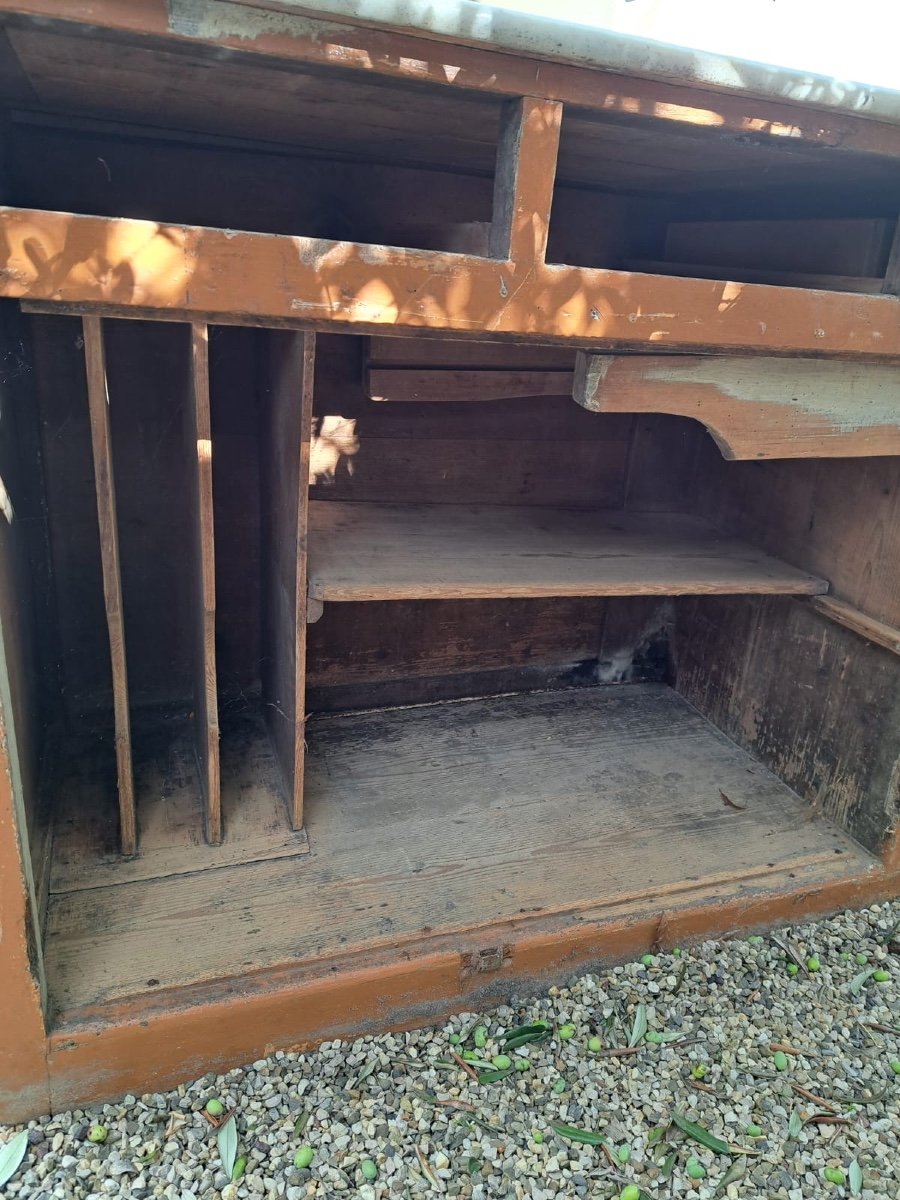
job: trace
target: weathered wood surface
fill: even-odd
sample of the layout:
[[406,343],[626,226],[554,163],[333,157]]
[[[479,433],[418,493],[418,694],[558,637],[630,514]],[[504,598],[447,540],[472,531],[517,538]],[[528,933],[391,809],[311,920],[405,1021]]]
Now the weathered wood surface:
[[111,662],[121,851],[126,855],[134,855],[137,841],[127,671],[114,477],[110,436],[109,403],[102,323],[98,317],[85,317],[83,323],[84,346],[101,558],[108,638]]
[[638,259],[627,259],[623,265],[629,270],[640,273],[668,275],[691,278],[720,279],[726,275],[731,279],[742,282],[787,287],[867,294],[877,294],[883,290],[881,276],[850,276],[800,272],[744,266],[727,266],[698,262]]
[[785,143],[818,145],[842,157],[846,151],[900,154],[900,133],[896,125],[843,113],[744,95],[731,95],[669,81],[637,79],[559,62],[545,62],[472,46],[450,45],[424,36],[311,20],[307,14],[267,13],[242,5],[231,5],[226,19],[217,0],[193,0],[188,20],[164,0],[93,0],[4,0],[5,10],[132,34],[163,38],[175,45],[226,49],[316,66],[340,67],[360,74],[436,84],[450,89],[514,97],[541,95],[602,113],[624,116],[649,112],[669,126],[713,128],[720,134],[737,133],[742,143],[775,143],[782,155],[790,151]]
[[356,604],[324,605],[323,619],[309,631],[307,687],[309,709],[315,713],[420,703],[531,690],[639,682],[663,682],[667,679],[669,626],[673,617],[672,604],[666,597],[632,597],[602,598],[589,597],[501,600],[360,602]]
[[270,338],[269,388],[262,402],[261,469],[263,536],[263,626],[262,673],[264,710],[283,777],[283,785],[292,827],[299,830],[303,823],[303,799],[307,600],[306,596],[307,532],[310,447],[315,361],[315,334],[271,333]]
[[289,830],[285,817],[280,769],[260,714],[253,706],[222,717],[221,796],[224,835],[221,843],[213,846],[203,836],[205,814],[192,729],[186,721],[161,720],[150,710],[135,718],[135,788],[140,799],[141,827],[140,856],[121,860],[99,799],[108,773],[95,739],[74,737],[60,755],[60,767],[54,781],[58,803],[53,822],[59,839],[52,860],[49,889],[54,895],[86,891],[139,881],[189,875],[208,870],[307,854],[309,850],[306,834]]
[[[146,992],[148,954],[162,989],[286,964],[333,960],[357,949],[370,956],[445,935],[493,937],[513,941],[513,925],[638,901],[658,919],[662,906],[717,881],[738,889],[785,868],[812,872],[823,884],[852,867],[862,871],[872,861],[845,833],[812,817],[790,790],[661,684],[549,693],[316,719],[308,725],[307,819],[314,854],[53,895],[49,916],[48,975],[53,1001],[63,1020],[73,1009]],[[722,791],[742,809],[726,806]]]
[[873,456],[900,454],[900,365],[829,362],[819,360],[682,356],[615,357],[578,354],[573,396],[581,406],[596,412],[665,412],[697,419],[707,427],[727,459]]
[[666,233],[665,258],[675,262],[716,264],[720,267],[751,267],[755,269],[838,276],[881,277],[884,272],[894,224],[882,218],[812,218],[800,220],[734,220],[677,222],[669,225]]
[[900,661],[881,647],[867,643],[805,604],[790,603],[775,597],[742,597],[729,599],[695,598],[676,601],[674,660],[678,691],[713,723],[787,783],[816,810],[847,831],[874,854],[882,851],[885,838],[895,822],[896,763],[900,757]]
[[215,565],[212,478],[212,443],[209,382],[208,329],[204,324],[194,323],[191,328],[191,389],[186,409],[187,455],[194,540],[193,597],[195,635],[194,658],[194,731],[202,792],[205,803],[206,835],[212,845],[222,841],[219,753],[219,733],[215,633],[216,620]]
[[896,296],[900,294],[900,217],[896,223],[892,242],[884,277],[882,289],[885,293]]
[[572,371],[470,370],[436,369],[432,370],[368,368],[366,379],[366,392],[373,400],[396,401],[417,401],[470,402],[501,399],[567,395],[571,393],[574,376]]
[[896,654],[900,654],[900,630],[869,616],[851,605],[830,596],[820,596],[810,598],[810,604],[818,612],[835,622],[856,633],[861,637]]
[[403,337],[375,335],[366,339],[366,360],[368,368],[377,369],[417,368],[424,370],[453,369],[543,372],[573,371],[576,351],[565,347],[483,340],[465,341],[425,336]]
[[489,246],[491,258],[541,264],[545,261],[563,106],[557,102],[527,96],[521,99],[506,102],[501,117],[494,182],[493,210]]
[[710,526],[689,517],[454,505],[406,506],[312,502],[310,510],[309,595],[323,601],[576,596],[669,595],[692,593],[778,593],[808,595],[827,592],[827,582],[759,553],[751,546],[718,536]]
[[347,327],[361,333],[425,329],[469,337],[483,333],[594,347],[741,350],[754,352],[879,357],[900,355],[900,300],[889,295],[861,296],[563,266],[526,264],[384,247],[2,207],[0,228],[7,250],[0,269],[0,295],[139,317],[211,319],[229,323]]

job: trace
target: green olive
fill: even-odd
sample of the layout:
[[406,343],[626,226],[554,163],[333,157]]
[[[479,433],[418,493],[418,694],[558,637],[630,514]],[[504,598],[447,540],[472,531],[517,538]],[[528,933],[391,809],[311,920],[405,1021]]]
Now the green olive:
[[900,1060],[892,1060],[890,1063],[890,1068],[896,1075],[900,1075]]
[[482,1050],[485,1046],[487,1041],[487,1029],[483,1026],[478,1026],[474,1032],[473,1039],[475,1047]]
[[294,1155],[293,1162],[294,1167],[298,1169],[304,1169],[310,1166],[314,1156],[314,1152],[311,1146],[305,1145],[299,1148]]
[[360,1165],[360,1169],[363,1176],[367,1181],[373,1181],[377,1178],[378,1172],[376,1165],[371,1159],[364,1159]]
[[752,1138],[759,1138],[763,1136],[763,1132],[760,1126],[754,1123],[750,1123],[746,1125],[745,1130],[746,1135]]
[[654,960],[654,956],[650,954],[645,954],[640,960],[641,964],[645,967],[653,966]]
[[564,1078],[559,1078],[554,1083],[551,1090],[556,1094],[562,1094],[566,1089],[566,1084]]
[[845,1179],[843,1172],[840,1169],[827,1167],[823,1171],[823,1176],[828,1182],[838,1186],[843,1186]]
[[92,1143],[101,1144],[106,1142],[108,1135],[108,1128],[102,1125],[94,1125],[90,1127],[87,1136],[87,1140]]
[[512,1060],[506,1054],[498,1054],[492,1058],[492,1066],[498,1070],[506,1070],[512,1066]]
[[213,1098],[208,1101],[205,1107],[206,1112],[212,1117],[216,1118],[222,1116],[224,1112],[224,1107],[220,1100]]
[[621,1191],[619,1200],[640,1200],[640,1190],[635,1184],[629,1184]]
[[459,1045],[461,1040],[460,1035],[456,1033],[451,1033],[448,1038],[449,1043],[452,1045]]
[[789,976],[793,977],[797,975],[799,971],[799,968],[797,964],[792,962],[789,962],[786,967],[786,970]]
[[618,1161],[622,1164],[626,1164],[630,1161],[631,1153],[631,1148],[627,1145],[623,1145],[618,1148],[617,1153]]
[[598,1036],[594,1035],[588,1040],[588,1048],[590,1052],[597,1053],[602,1049],[602,1041]]
[[645,1036],[645,1041],[651,1044],[660,1045],[663,1041],[663,1036],[660,1032],[650,1030]]
[[855,959],[857,965],[863,966],[868,963],[868,955],[860,952],[856,954]]
[[808,971],[815,972],[820,969],[820,962],[817,956],[812,955],[806,958],[806,966]]
[[576,1031],[574,1026],[570,1024],[565,1024],[559,1028],[558,1032],[560,1040],[569,1040],[574,1036]]
[[514,1063],[515,1070],[521,1072],[526,1071],[530,1069],[530,1061],[526,1058],[517,1058]]
[[701,1080],[706,1076],[707,1070],[706,1066],[701,1063],[693,1067],[691,1073],[693,1078],[697,1080]]
[[787,1069],[788,1065],[788,1061],[786,1055],[781,1051],[776,1051],[773,1057],[774,1067],[779,1071],[783,1071]]
[[235,1160],[232,1170],[231,1178],[233,1182],[239,1181],[244,1175],[248,1161],[247,1157],[242,1155]]
[[534,1143],[539,1145],[543,1143],[544,1140],[542,1132],[538,1130],[534,1130],[532,1133],[532,1140]]
[[877,983],[884,983],[890,981],[890,975],[888,971],[883,969],[876,969],[872,975],[872,979]]
[[685,1169],[687,1174],[691,1179],[698,1180],[703,1179],[706,1174],[705,1168],[695,1157],[689,1157],[686,1163]]

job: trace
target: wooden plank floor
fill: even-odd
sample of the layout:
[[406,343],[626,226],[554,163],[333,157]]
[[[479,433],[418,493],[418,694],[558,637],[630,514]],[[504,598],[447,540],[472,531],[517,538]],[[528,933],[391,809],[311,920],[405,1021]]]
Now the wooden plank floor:
[[[311,853],[283,858],[285,830],[270,832],[272,857],[239,863],[203,863],[195,873],[171,874],[159,860],[160,878],[134,878],[132,865],[92,864],[90,847],[65,824],[56,832],[56,853],[63,865],[54,873],[48,911],[46,963],[52,1002],[61,1019],[85,1007],[153,989],[236,975],[272,966],[335,960],[361,948],[420,946],[435,938],[501,923],[504,931],[561,913],[642,903],[650,914],[715,882],[730,895],[750,895],[770,871],[796,870],[808,888],[865,871],[874,861],[845,835],[818,818],[793,793],[662,684],[521,695],[312,719],[309,723],[307,816]],[[223,800],[236,765],[223,755]],[[90,800],[83,786],[77,804]],[[216,848],[195,846],[208,857]]]
[[722,536],[701,520],[680,515],[595,512],[520,507],[445,505],[406,506],[318,501],[310,503],[309,596],[324,602],[398,599],[767,593],[816,595],[828,591],[828,583],[770,557],[746,543]]

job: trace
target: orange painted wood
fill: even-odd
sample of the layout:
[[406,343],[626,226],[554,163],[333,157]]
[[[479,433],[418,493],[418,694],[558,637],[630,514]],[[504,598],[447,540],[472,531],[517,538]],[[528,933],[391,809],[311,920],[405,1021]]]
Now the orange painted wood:
[[194,733],[202,790],[205,803],[206,835],[211,844],[218,844],[223,837],[220,792],[219,734],[215,641],[216,602],[212,478],[212,444],[209,383],[208,330],[206,324],[196,323],[191,326],[191,389],[187,412],[188,456],[192,497],[192,518],[195,552],[194,560],[195,662],[194,685]]
[[814,359],[719,356],[593,356],[579,353],[576,364],[574,396],[577,402],[590,411],[607,413],[662,412],[693,418],[705,425],[727,459],[806,458],[900,455],[900,365],[825,361]]
[[395,369],[369,368],[366,374],[366,392],[371,399],[382,401],[424,401],[473,402],[486,400],[567,395],[571,393],[574,376],[572,371],[471,370],[399,368]]
[[[311,21],[307,15],[273,14],[232,5],[232,26],[223,20],[220,10],[205,31],[194,21],[178,21],[166,0],[3,0],[3,10],[136,34],[222,48],[318,66],[334,66],[358,72],[506,96],[541,95],[602,113],[653,115],[658,121],[735,133],[749,138],[808,143],[834,148],[836,154],[852,151],[900,155],[900,127],[844,113],[812,109],[786,101],[731,95],[669,81],[636,79],[566,63],[542,61],[472,46],[450,45],[431,38],[361,26]],[[202,9],[208,14],[212,5],[203,2]]]
[[545,261],[562,115],[562,104],[527,96],[519,100],[506,102],[501,118],[494,183],[493,206],[489,248],[491,257],[525,263]]
[[720,279],[725,275],[737,278],[742,282],[768,284],[781,287],[808,288],[830,291],[876,294],[883,290],[881,276],[851,276],[804,273],[754,267],[713,265],[704,263],[684,262],[664,260],[635,260],[626,260],[624,265],[628,270],[648,274],[660,274],[691,278]]
[[578,596],[777,593],[807,595],[826,592],[827,582],[768,557],[744,543],[717,535],[711,527],[692,518],[665,514],[600,513],[553,509],[427,505],[410,506],[314,501],[310,507],[309,595],[324,602],[405,599],[468,599]]
[[121,852],[133,856],[137,847],[137,838],[128,689],[114,477],[109,424],[109,400],[101,319],[87,315],[83,320],[84,347],[98,518],[100,535],[100,549],[107,627],[111,659]]
[[281,771],[292,829],[299,830],[303,824],[307,595],[307,527],[310,448],[315,362],[315,335],[273,331],[270,335],[270,385],[264,401],[262,453],[263,541],[263,650],[262,673],[264,711]]
[[0,209],[0,234],[7,249],[0,267],[0,296],[53,302],[63,312],[82,306],[120,315],[181,319],[208,317],[226,323],[346,328],[361,332],[430,330],[471,337],[485,332],[515,340],[523,336],[596,348],[740,351],[828,356],[900,357],[900,300],[888,295],[861,296],[560,266],[516,264],[466,256],[139,221],[7,208]]

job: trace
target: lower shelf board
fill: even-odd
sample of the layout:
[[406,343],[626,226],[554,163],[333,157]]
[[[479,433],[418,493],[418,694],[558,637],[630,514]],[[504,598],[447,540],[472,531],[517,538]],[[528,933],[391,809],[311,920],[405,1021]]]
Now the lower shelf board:
[[[284,857],[285,830],[259,829],[252,860],[216,863],[198,857],[198,870],[184,874],[167,872],[160,857],[157,877],[136,878],[130,861],[96,863],[95,850],[70,821],[57,826],[46,932],[46,965],[53,1008],[61,1020],[123,998],[295,964],[323,964],[375,949],[415,954],[435,940],[498,927],[506,940],[548,918],[637,908],[656,915],[713,885],[728,898],[752,897],[770,875],[797,877],[797,886],[813,889],[864,873],[875,861],[845,834],[816,816],[792,791],[719,732],[667,686],[652,684],[529,694],[316,718],[308,722],[307,823],[311,853]],[[84,781],[76,798],[83,812],[111,804],[98,779],[94,790]],[[193,854],[192,825],[172,821],[172,837]]]

